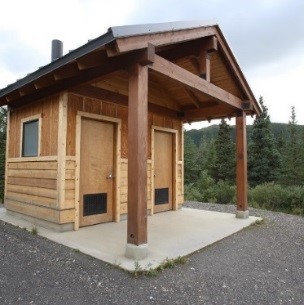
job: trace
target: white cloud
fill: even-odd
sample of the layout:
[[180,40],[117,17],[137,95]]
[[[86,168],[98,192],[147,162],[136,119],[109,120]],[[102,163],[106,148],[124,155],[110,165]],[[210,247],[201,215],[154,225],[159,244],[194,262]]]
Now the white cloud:
[[[113,0],[109,1],[87,0],[54,0],[50,1],[30,0],[25,1],[19,0],[11,0],[1,4],[0,33],[1,44],[0,51],[0,65],[13,70],[18,78],[50,62],[51,40],[56,38],[64,41],[64,51],[65,53],[84,44],[90,39],[95,38],[105,33],[109,26],[120,25],[126,23],[126,19],[134,8],[134,1],[127,1]],[[10,79],[6,80],[1,77],[0,87],[6,86]]]
[[291,105],[295,105],[299,123],[304,124],[304,113],[301,88],[301,78],[304,73],[304,19],[302,15],[304,7],[304,2],[300,0],[258,0],[254,1],[234,0],[229,1],[221,0],[208,1],[200,0],[177,1],[173,0],[156,0],[152,1],[136,0],[113,0],[109,1],[99,0],[26,0],[11,0],[1,2],[0,35],[0,88],[48,63],[50,59],[51,40],[56,38],[64,41],[64,53],[76,48],[107,31],[108,27],[116,25],[172,21],[181,20],[213,20],[219,23],[230,43],[251,86],[257,97],[263,95],[270,111],[272,121],[288,122]]
[[287,59],[281,62],[281,66],[278,62],[277,67],[272,67],[272,65],[266,65],[255,70],[253,74],[250,78],[252,78],[251,85],[257,97],[262,95],[268,108],[273,122],[283,122],[287,123],[289,121],[291,112],[291,107],[295,106],[298,124],[304,124],[304,101],[302,93],[303,89],[304,58],[297,58],[297,65],[291,65]]

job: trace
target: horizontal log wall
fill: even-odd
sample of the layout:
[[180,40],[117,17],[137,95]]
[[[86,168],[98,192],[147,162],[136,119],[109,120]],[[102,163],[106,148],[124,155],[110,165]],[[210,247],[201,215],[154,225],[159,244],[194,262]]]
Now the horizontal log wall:
[[67,157],[65,168],[65,188],[64,193],[65,191],[65,199],[63,207],[65,209],[75,208],[75,159],[71,161],[71,157]]
[[[57,171],[58,165],[56,157],[45,158],[41,157],[37,157],[28,162],[29,158],[22,160],[19,158],[9,158],[7,166],[7,179],[5,205],[7,209],[16,212],[55,223],[68,223],[74,221],[74,209],[71,209],[71,206],[67,206],[60,210],[58,203],[57,180]],[[67,177],[73,179],[74,175],[72,170],[69,167]],[[67,185],[71,185],[71,183],[67,183]]]
[[12,109],[10,112],[9,144],[8,156],[11,158],[21,157],[20,146],[21,148],[21,120],[36,115],[41,115],[41,127],[40,150],[40,156],[50,156],[57,155],[58,137],[58,106],[59,96],[54,94],[54,96],[40,100],[17,109]]
[[178,161],[177,168],[177,204],[182,204],[184,201],[184,196],[183,173],[183,163],[182,161]]

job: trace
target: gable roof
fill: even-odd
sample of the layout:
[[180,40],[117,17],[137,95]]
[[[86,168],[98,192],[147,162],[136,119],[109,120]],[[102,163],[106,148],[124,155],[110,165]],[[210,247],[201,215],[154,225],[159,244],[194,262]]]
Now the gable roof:
[[[84,58],[90,56],[100,50],[105,50],[107,55],[110,59],[134,51],[146,48],[148,43],[155,45],[156,50],[162,50],[167,47],[213,35],[217,37],[222,52],[228,63],[229,68],[241,89],[244,93],[244,99],[252,102],[254,107],[253,113],[260,114],[260,108],[227,42],[218,25],[206,23],[198,21],[190,22],[175,22],[155,24],[120,26],[109,28],[107,32],[99,37],[90,41],[86,44],[72,51],[60,58],[40,68],[36,71],[8,86],[0,91],[0,106],[21,100],[26,100],[25,96],[40,91],[40,87],[35,85],[35,82],[52,75],[68,66],[71,66]],[[66,77],[63,81],[59,79],[49,84],[55,88],[48,93],[52,93],[58,86],[58,90],[63,90],[68,84]],[[74,86],[77,82],[75,81],[70,83]],[[91,73],[93,79],[95,74]],[[88,80],[91,75],[87,75]],[[44,85],[44,89],[48,87]]]

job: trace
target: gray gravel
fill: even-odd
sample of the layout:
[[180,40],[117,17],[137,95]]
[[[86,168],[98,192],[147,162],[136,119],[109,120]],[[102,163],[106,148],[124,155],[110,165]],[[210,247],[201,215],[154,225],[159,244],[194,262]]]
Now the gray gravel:
[[[283,304],[304,305],[304,218],[280,213],[251,209],[251,215],[264,217],[265,222],[259,225],[255,225],[204,249],[190,256],[185,264],[161,272],[154,278],[143,276],[136,279],[127,273],[83,254],[70,249],[0,221],[0,304],[136,304],[261,304],[274,305]],[[190,202],[185,206],[202,209],[233,212],[235,207],[228,205],[207,204]]]

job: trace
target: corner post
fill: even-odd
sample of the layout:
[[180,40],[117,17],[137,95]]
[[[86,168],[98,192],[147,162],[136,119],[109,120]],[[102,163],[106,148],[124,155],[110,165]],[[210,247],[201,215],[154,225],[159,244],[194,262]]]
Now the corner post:
[[236,119],[236,170],[237,205],[236,218],[249,218],[248,203],[248,192],[247,169],[247,146],[246,123],[246,113],[243,111],[241,111],[237,114]]
[[58,156],[57,179],[58,201],[57,205],[60,210],[64,209],[65,201],[65,181],[66,159],[66,146],[67,124],[67,115],[68,93],[63,91],[59,96],[59,112],[58,117],[59,115],[58,126]]
[[8,172],[8,160],[10,156],[9,154],[9,150],[10,128],[10,117],[11,109],[9,105],[7,108],[7,113],[6,138],[6,142],[5,163],[5,172],[4,191],[4,195],[3,202],[5,205],[5,200],[7,196]]
[[133,62],[129,70],[129,90],[128,113],[128,203],[127,226],[127,243],[125,256],[131,259],[138,260],[145,258],[148,254],[147,233],[147,164],[148,114],[148,65],[142,65],[138,62]]

